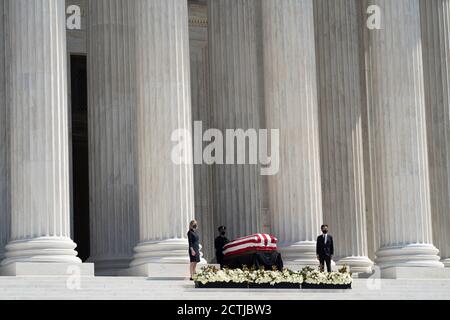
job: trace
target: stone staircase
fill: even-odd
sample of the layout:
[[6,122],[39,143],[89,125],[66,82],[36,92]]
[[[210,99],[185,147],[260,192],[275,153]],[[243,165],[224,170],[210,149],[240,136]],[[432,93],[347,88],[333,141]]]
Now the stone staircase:
[[195,289],[193,283],[189,281],[171,280],[149,280],[145,278],[129,277],[109,277],[81,278],[79,283],[66,277],[0,277],[0,300],[11,299],[9,300],[22,299],[32,300],[39,299],[52,300],[56,299],[61,300],[81,299],[94,300],[145,300],[149,299],[168,300],[178,299],[185,300],[237,300],[241,299],[252,300],[269,300],[273,299],[294,300],[305,299],[309,300],[340,299],[350,300],[397,299],[450,299],[450,280],[404,280],[354,279],[353,290],[286,290],[276,289],[272,290],[262,289]]

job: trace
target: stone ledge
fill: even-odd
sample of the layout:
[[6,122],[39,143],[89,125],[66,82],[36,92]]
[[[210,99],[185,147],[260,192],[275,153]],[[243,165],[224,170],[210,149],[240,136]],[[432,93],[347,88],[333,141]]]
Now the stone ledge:
[[66,263],[22,262],[15,262],[0,268],[0,275],[3,276],[70,276],[74,276],[78,275],[84,277],[94,277],[94,263],[84,263],[76,264]]
[[418,280],[435,279],[450,279],[450,268],[441,268],[419,267],[388,267],[381,269],[381,278],[388,279],[414,279]]
[[[190,278],[189,269],[189,264],[170,264],[168,263],[164,264],[148,263],[128,268],[119,272],[121,276],[135,276],[146,277],[150,279],[161,280],[165,280],[169,279],[174,280],[185,280]],[[209,265],[205,263],[199,263],[197,266],[197,272],[203,267]]]

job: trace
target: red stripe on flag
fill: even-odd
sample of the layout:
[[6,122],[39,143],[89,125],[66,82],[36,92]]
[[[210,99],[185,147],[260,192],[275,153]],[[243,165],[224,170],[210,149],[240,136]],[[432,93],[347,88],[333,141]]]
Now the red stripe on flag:
[[[256,234],[248,236],[239,238],[229,243],[224,246],[224,250],[232,248],[236,246],[238,246],[251,243],[257,244],[268,245],[271,243],[276,244],[278,240],[277,239],[277,238],[272,235],[264,234]],[[269,240],[270,238],[270,242],[269,244]]]
[[259,244],[259,241],[256,239],[248,239],[248,240],[240,242],[238,242],[234,241],[229,243],[224,246],[224,250],[227,249],[237,246],[247,244]]

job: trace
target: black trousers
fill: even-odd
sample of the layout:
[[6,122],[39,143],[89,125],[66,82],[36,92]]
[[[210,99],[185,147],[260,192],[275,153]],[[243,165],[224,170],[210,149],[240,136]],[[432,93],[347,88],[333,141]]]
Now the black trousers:
[[224,265],[224,261],[223,263],[224,258],[223,254],[220,254],[216,252],[216,256],[217,264],[219,264],[221,269],[223,269]]
[[329,256],[319,256],[320,266],[323,271],[324,269],[324,263],[326,263],[327,271],[330,272],[331,272],[331,257]]

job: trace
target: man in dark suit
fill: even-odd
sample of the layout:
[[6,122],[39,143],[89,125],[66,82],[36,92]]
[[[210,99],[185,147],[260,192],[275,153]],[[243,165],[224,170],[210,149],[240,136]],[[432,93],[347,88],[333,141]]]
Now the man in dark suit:
[[230,242],[228,238],[224,235],[226,235],[226,227],[221,225],[218,229],[219,233],[219,235],[215,240],[216,259],[218,264],[219,264],[222,269],[224,265],[223,259],[224,260],[223,248],[226,244]]
[[334,250],[333,239],[331,235],[328,235],[328,225],[321,225],[322,234],[318,236],[316,244],[316,250],[317,258],[320,263],[320,267],[323,272],[324,268],[324,263],[326,263],[328,273],[331,272],[331,259],[334,254]]

